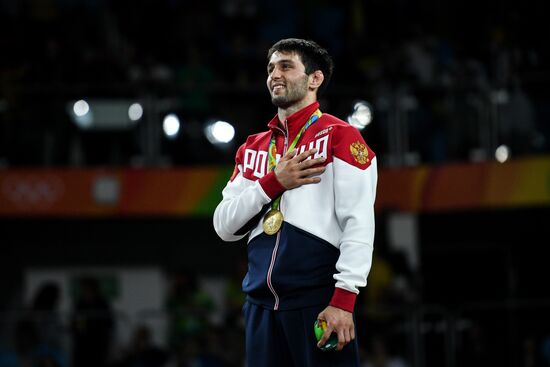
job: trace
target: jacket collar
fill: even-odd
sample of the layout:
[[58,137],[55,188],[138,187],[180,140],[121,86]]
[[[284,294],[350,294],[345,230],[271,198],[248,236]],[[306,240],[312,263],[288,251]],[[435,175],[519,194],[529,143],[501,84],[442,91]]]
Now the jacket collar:
[[[286,121],[288,130],[287,130],[289,139],[295,137],[302,127],[307,121],[310,116],[318,109],[320,105],[318,101],[317,101],[305,107],[288,117]],[[279,120],[278,115],[275,115],[273,119],[268,123],[268,127],[273,131],[280,131],[285,129],[284,124]]]

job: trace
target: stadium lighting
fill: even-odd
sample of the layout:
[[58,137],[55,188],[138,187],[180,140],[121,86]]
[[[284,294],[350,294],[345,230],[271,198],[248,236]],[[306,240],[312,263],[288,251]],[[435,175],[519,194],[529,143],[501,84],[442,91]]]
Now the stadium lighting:
[[74,103],[73,107],[73,111],[76,116],[79,117],[85,116],[90,110],[89,105],[85,100],[79,100]]
[[347,122],[358,129],[361,130],[371,123],[373,118],[371,105],[365,101],[359,101],[354,104],[353,111],[347,118]]
[[[91,108],[87,101],[82,99],[77,101],[72,104],[71,114],[72,119],[77,126],[82,129],[87,129],[91,128],[94,122],[93,115]],[[69,105],[66,107],[70,109]]]
[[137,103],[133,103],[128,109],[128,117],[129,117],[131,121],[138,121],[143,115],[143,108],[141,104]]
[[505,145],[501,145],[496,149],[495,153],[495,157],[498,162],[503,163],[507,161],[510,157],[511,152],[510,151],[509,147]]
[[180,129],[180,121],[176,114],[169,114],[164,117],[163,124],[163,128],[165,135],[169,138],[175,138],[177,135]]
[[130,130],[135,128],[136,124],[143,116],[143,106],[132,99],[103,99],[97,98],[95,99],[81,99],[76,101],[72,100],[67,101],[66,106],[66,110],[70,118],[79,128],[84,130],[107,131],[117,131]]
[[503,105],[508,103],[510,98],[508,91],[504,89],[497,89],[499,90],[494,90],[492,91],[490,96],[493,103],[499,105]]
[[232,141],[235,135],[235,130],[233,126],[229,123],[224,121],[215,121],[217,122],[209,123],[205,128],[205,134],[208,140],[213,144],[219,145],[220,144],[226,144]]

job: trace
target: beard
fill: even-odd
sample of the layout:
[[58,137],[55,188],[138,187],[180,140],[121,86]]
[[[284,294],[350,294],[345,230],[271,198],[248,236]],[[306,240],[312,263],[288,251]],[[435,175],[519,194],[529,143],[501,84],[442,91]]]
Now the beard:
[[301,79],[300,79],[295,82],[291,83],[287,83],[285,87],[285,93],[281,95],[275,95],[271,93],[271,98],[272,102],[276,107],[280,108],[285,109],[300,101],[305,98],[308,90],[308,76],[306,75]]

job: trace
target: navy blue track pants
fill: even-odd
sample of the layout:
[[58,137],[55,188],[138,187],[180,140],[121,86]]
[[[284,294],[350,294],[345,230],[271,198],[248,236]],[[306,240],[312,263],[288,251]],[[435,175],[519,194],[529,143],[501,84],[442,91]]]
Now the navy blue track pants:
[[251,303],[247,301],[243,308],[245,317],[246,337],[246,351],[247,367],[359,367],[359,353],[356,339],[344,347],[342,351],[330,351],[324,352],[317,347],[313,327],[318,315],[326,306],[318,306],[286,311],[273,311]]

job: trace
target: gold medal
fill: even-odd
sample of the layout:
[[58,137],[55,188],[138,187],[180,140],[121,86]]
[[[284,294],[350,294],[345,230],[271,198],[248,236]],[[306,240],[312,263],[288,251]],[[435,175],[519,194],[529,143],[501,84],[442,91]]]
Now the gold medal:
[[[284,219],[283,215],[279,209],[281,197],[277,197],[271,204],[271,210],[264,216],[263,223],[263,229],[266,234],[273,235],[279,231],[283,223]],[[309,126],[317,121],[322,115],[321,111],[318,108],[309,118],[307,122],[305,123],[288,148],[289,152],[293,151],[300,138],[304,132]],[[276,138],[274,133],[272,135],[268,149],[268,169],[271,173],[275,168],[277,164],[276,157]]]
[[263,227],[265,234],[272,235],[277,233],[281,227],[284,219],[283,214],[277,209],[271,209],[264,217],[263,223]]

